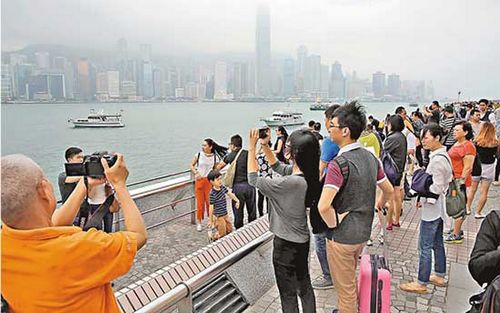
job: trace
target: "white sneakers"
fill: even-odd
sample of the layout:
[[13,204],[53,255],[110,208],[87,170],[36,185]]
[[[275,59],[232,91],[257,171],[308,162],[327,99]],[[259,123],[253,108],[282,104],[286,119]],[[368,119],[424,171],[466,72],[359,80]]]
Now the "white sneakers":
[[476,219],[481,219],[486,217],[487,216],[481,213],[478,214],[477,212],[474,216]]
[[196,230],[199,232],[203,231],[202,230],[202,224],[198,222],[196,226]]

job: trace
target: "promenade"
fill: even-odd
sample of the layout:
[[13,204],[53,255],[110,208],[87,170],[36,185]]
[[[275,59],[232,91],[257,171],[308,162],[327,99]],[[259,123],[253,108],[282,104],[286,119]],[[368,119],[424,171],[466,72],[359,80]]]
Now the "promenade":
[[[446,279],[448,283],[446,287],[436,287],[432,285],[428,286],[429,294],[419,295],[402,291],[397,287],[401,282],[416,281],[418,272],[418,257],[417,244],[419,235],[420,213],[414,206],[413,202],[405,202],[401,228],[387,233],[386,244],[388,244],[388,257],[392,275],[391,291],[392,299],[391,313],[403,312],[408,313],[422,312],[445,313],[459,313],[466,312],[470,307],[468,300],[470,296],[481,289],[469,274],[467,264],[478,231],[482,221],[469,215],[463,225],[464,239],[463,244],[445,244],[447,263],[447,272]],[[275,284],[262,298],[244,312],[248,313],[268,313],[281,312],[281,308],[278,290]],[[315,290],[317,309],[317,313],[329,313],[336,307],[337,295],[334,288],[329,290]],[[484,212],[488,212],[492,209],[500,209],[500,187],[491,186],[489,197]],[[321,275],[321,269],[313,249],[310,262],[311,278],[313,279]],[[369,253],[382,253],[382,247],[375,238],[374,246],[368,248]],[[271,262],[262,266],[272,266]],[[375,233],[371,237],[376,238]],[[476,200],[473,205],[475,208]]]

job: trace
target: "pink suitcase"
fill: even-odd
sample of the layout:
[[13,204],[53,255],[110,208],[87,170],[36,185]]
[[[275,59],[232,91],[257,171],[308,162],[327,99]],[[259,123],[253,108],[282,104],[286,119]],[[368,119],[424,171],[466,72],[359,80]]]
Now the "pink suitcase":
[[[383,256],[370,254],[372,255],[364,254],[361,258],[358,282],[359,313],[390,313],[391,295],[391,275],[386,257],[386,250],[387,238],[385,234],[385,227],[383,227],[384,241]],[[386,210],[383,208],[383,225],[385,225],[385,221]]]

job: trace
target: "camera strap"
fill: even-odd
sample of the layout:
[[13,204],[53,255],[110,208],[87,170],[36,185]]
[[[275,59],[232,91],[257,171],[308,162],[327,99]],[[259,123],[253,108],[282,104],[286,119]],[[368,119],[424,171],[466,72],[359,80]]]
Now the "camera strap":
[[76,226],[83,228],[86,223],[88,220],[90,212],[90,207],[88,201],[88,179],[85,175],[84,178],[84,182],[86,189],[86,193],[85,198],[81,205],[80,204],[80,209],[77,216],[77,222]]
[[94,213],[89,216],[87,221],[82,228],[85,232],[91,228],[96,228],[100,229],[101,228],[104,216],[109,212],[109,209],[113,202],[115,198],[114,197],[114,193],[110,195],[109,195],[103,203],[98,207]]

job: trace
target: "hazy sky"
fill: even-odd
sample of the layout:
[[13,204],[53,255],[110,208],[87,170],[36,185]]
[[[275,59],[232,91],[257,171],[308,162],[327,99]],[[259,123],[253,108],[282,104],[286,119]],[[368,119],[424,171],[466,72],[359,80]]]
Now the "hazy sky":
[[[368,77],[377,70],[400,74],[402,79],[432,79],[437,95],[454,97],[459,89],[466,98],[483,96],[500,98],[500,0],[268,0],[271,14],[271,38],[272,52],[295,57],[297,46],[305,43],[310,53],[320,54],[325,65],[337,60],[343,64],[344,70],[356,70],[361,76]],[[255,48],[255,15],[258,4],[267,2],[252,0],[40,0],[1,0],[2,50],[11,50],[35,43],[48,43],[89,47],[106,50],[112,49],[120,36],[127,39],[130,50],[136,50],[139,43],[152,43],[154,54],[237,52],[252,52]]]

